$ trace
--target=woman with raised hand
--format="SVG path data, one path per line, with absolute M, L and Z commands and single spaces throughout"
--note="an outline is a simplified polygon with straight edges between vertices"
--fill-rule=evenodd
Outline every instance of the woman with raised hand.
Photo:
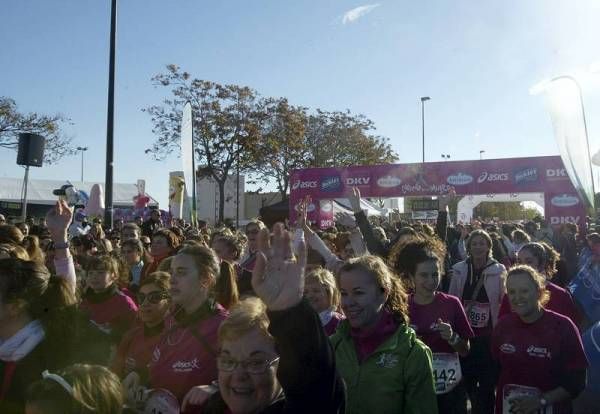
M 204 414 L 289 413 L 344 413 L 344 384 L 336 370 L 333 350 L 324 333 L 318 316 L 302 297 L 306 259 L 306 248 L 302 240 L 297 247 L 298 258 L 294 258 L 291 248 L 289 234 L 280 222 L 274 226 L 273 240 L 270 244 L 268 231 L 264 228 L 259 235 L 259 248 L 252 278 L 253 288 L 259 298 L 248 298 L 233 308 L 230 316 L 219 328 L 218 392 L 211 396 L 203 411 Z M 190 394 L 187 402 L 198 402 L 207 395 L 199 387 L 197 395 Z
M 505 292 L 504 284 L 506 272 L 505 267 L 492 258 L 492 240 L 486 231 L 480 229 L 472 231 L 466 243 L 467 259 L 454 265 L 448 293 L 461 299 L 471 326 L 475 335 L 471 341 L 471 347 L 469 355 L 461 361 L 467 391 L 472 407 L 473 414 L 488 414 L 493 411 L 494 401 L 494 394 L 497 372 L 497 367 L 490 354 L 490 339 L 493 328 L 497 325 L 500 306 Z
M 200 384 L 209 384 L 217 378 L 217 329 L 227 315 L 227 310 L 219 303 L 226 300 L 230 306 L 237 301 L 235 286 L 235 275 L 227 261 L 220 263 L 214 251 L 206 247 L 184 247 L 172 260 L 171 265 L 170 293 L 171 301 L 174 306 L 172 316 L 167 318 L 165 331 L 153 353 L 153 357 L 149 365 L 149 372 L 133 372 L 123 381 L 127 389 L 135 389 L 140 382 L 154 389 L 167 389 L 180 401 L 193 386 Z
M 348 399 L 347 413 L 438 413 L 431 363 L 431 352 L 409 326 L 407 296 L 399 279 L 379 257 L 367 255 L 352 259 L 342 266 L 339 273 L 338 282 L 341 295 L 341 306 L 347 319 L 341 322 L 335 333 L 330 339 L 334 347 L 339 371 L 346 383 Z
M 439 412 L 446 414 L 467 414 L 467 401 L 460 363 L 459 356 L 464 357 L 468 354 L 470 345 L 469 341 L 474 335 L 460 300 L 454 296 L 438 291 L 441 279 L 443 258 L 445 257 L 445 248 L 440 240 L 429 238 L 416 238 L 406 243 L 391 259 L 395 270 L 401 277 L 411 292 L 409 296 L 409 313 L 411 326 L 433 353 L 434 376 Z
M 557 259 L 558 253 L 549 246 L 545 247 L 542 243 L 532 242 L 522 246 L 517 255 L 517 262 L 520 264 L 530 266 L 546 278 L 546 283 L 545 287 L 549 294 L 549 300 L 544 306 L 545 309 L 551 310 L 567 317 L 577 325 L 580 323 L 580 317 L 577 308 L 569 292 L 551 282 L 552 277 L 556 271 L 555 264 Z M 504 295 L 499 315 L 502 317 L 511 311 L 508 296 Z
M 258 246 L 258 236 L 261 231 L 266 228 L 265 224 L 261 221 L 257 219 L 250 221 L 245 228 L 245 234 L 247 238 L 246 251 L 240 260 L 238 271 L 238 287 L 240 295 L 252 295 L 254 294 L 251 282 L 252 272 L 254 268 Z
M 510 413 L 523 414 L 552 413 L 572 413 L 571 402 L 584 388 L 587 362 L 580 336 L 576 327 L 569 318 L 544 308 L 548 298 L 545 278 L 530 266 L 520 265 L 510 269 L 507 278 L 507 293 L 512 311 L 499 321 L 493 333 L 491 347 L 493 356 L 500 364 L 501 369 L 496 391 L 496 414 Z

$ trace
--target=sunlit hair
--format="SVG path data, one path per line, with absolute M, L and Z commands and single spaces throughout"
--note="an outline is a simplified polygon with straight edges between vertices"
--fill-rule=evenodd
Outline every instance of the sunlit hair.
M 168 292 L 170 288 L 171 284 L 171 275 L 164 271 L 156 271 L 151 273 L 142 279 L 140 283 L 140 288 L 146 285 L 153 284 L 157 286 L 160 291 Z
M 266 226 L 262 220 L 256 218 L 251 220 L 246 224 L 245 229 L 246 232 L 250 226 L 257 226 L 259 230 L 266 228 Z
M 266 312 L 266 305 L 259 299 L 255 297 L 250 297 L 241 301 L 231 308 L 229 317 L 222 322 L 218 331 L 218 342 L 221 347 L 224 341 L 235 341 L 255 329 L 259 331 L 265 338 L 273 339 L 268 329 L 270 323 Z
M 132 230 L 138 235 L 138 238 L 141 234 L 141 230 L 139 226 L 137 224 L 133 223 L 127 223 L 125 224 L 124 224 L 121 230 L 122 233 L 125 229 Z
M 96 271 L 106 271 L 110 273 L 114 279 L 118 278 L 120 274 L 120 270 L 118 262 L 115 258 L 108 254 L 99 254 L 97 255 L 91 256 L 86 259 L 83 264 L 85 272 Z
M 96 223 L 91 226 L 91 227 L 88 233 L 88 235 L 94 239 L 95 240 L 104 239 L 105 237 L 105 233 L 103 229 L 101 224 L 97 223 Z
M 162 260 L 159 264 L 157 268 L 158 271 L 170 273 L 171 269 L 171 266 L 174 256 L 169 256 Z
M 388 293 L 388 298 L 384 305 L 387 310 L 392 313 L 399 322 L 409 324 L 407 299 L 407 295 L 402 284 L 397 276 L 393 274 L 390 269 L 380 257 L 371 255 L 365 255 L 348 260 L 340 269 L 338 280 L 341 280 L 345 272 L 359 271 L 371 276 L 378 287 Z
M 531 242 L 531 240 L 530 236 L 524 231 L 519 229 L 515 229 L 512 233 L 511 237 L 514 243 L 518 243 L 518 244 Z
M 546 263 L 546 251 L 544 247 L 541 243 L 535 242 L 531 242 L 526 244 L 520 249 L 519 253 L 524 250 L 528 252 L 537 259 L 538 266 L 539 269 L 545 269 Z
M 33 235 L 29 235 L 24 237 L 22 244 L 22 246 L 26 249 L 29 256 L 29 259 L 43 264 L 45 263 L 45 255 L 43 251 L 40 246 L 39 236 Z
M 544 247 L 546 255 L 545 272 L 545 276 L 549 279 L 553 278 L 558 271 L 557 264 L 560 259 L 560 253 L 546 242 L 537 242 Z
M 493 255 L 492 248 L 493 244 L 492 240 L 490 236 L 486 231 L 481 229 L 477 229 L 472 231 L 469 236 L 466 242 L 466 249 L 470 257 L 471 255 L 471 246 L 472 242 L 475 237 L 482 237 L 485 241 L 488 247 L 488 258 L 492 258 L 492 253 Z
M 46 414 L 62 414 L 121 413 L 124 401 L 119 377 L 104 366 L 97 365 L 75 364 L 53 374 L 58 375 L 72 388 L 72 394 L 51 375 L 37 381 L 28 388 L 26 395 L 27 404 L 32 404 L 43 409 Z
M 4 258 L 16 258 L 24 260 L 29 260 L 29 254 L 25 248 L 19 245 L 10 243 L 0 243 L 0 255 Z
M 4 243 L 21 244 L 22 240 L 23 240 L 24 236 L 21 230 L 17 227 L 13 225 L 5 224 L 0 225 L 0 243 Z
M 330 304 L 330 307 L 336 310 L 339 308 L 340 302 L 340 294 L 336 282 L 334 275 L 328 270 L 322 268 L 318 268 L 313 270 L 307 274 L 305 280 L 305 284 L 312 283 L 317 283 L 325 288 L 326 293 Z
M 231 264 L 225 261 L 219 263 L 219 259 L 212 249 L 202 246 L 188 246 L 180 250 L 178 255 L 186 255 L 192 258 L 194 262 L 200 278 L 209 280 L 209 289 L 213 294 L 216 301 L 226 308 L 228 308 L 236 303 L 239 297 L 237 286 L 237 278 L 235 270 Z
M 507 275 L 506 282 L 507 287 L 510 278 L 515 275 L 519 275 L 523 274 L 527 276 L 530 280 L 539 293 L 539 297 L 538 301 L 541 306 L 545 306 L 548 302 L 550 298 L 550 293 L 546 287 L 546 278 L 530 266 L 524 265 L 518 265 L 513 267 L 509 270 Z
M 176 250 L 179 246 L 180 245 L 180 241 L 177 235 L 171 231 L 172 230 L 162 228 L 154 232 L 153 236 L 152 237 L 153 239 L 157 237 L 163 237 L 166 241 L 168 245 L 172 250 Z
M 228 235 L 222 235 L 213 239 L 213 243 L 220 242 L 224 244 L 226 248 L 233 252 L 234 260 L 238 260 L 240 257 L 245 247 L 245 240 L 233 234 Z
M 435 260 L 439 269 L 444 259 L 446 252 L 445 244 L 436 238 L 424 237 L 419 238 L 412 237 L 400 243 L 398 243 L 390 259 L 392 266 L 396 273 L 400 276 L 407 287 L 414 288 L 412 279 L 415 275 L 418 264 Z

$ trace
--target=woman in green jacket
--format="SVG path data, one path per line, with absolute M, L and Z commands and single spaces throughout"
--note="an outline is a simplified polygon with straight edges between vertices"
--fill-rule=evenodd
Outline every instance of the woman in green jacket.
M 380 257 L 368 255 L 349 260 L 340 270 L 338 279 L 342 301 L 342 307 L 347 319 L 340 324 L 331 339 L 336 355 L 337 367 L 346 383 L 348 400 L 346 410 L 348 414 L 360 413 L 433 414 L 438 413 L 431 363 L 431 350 L 417 338 L 416 334 L 409 326 L 407 304 L 407 296 L 398 280 Z

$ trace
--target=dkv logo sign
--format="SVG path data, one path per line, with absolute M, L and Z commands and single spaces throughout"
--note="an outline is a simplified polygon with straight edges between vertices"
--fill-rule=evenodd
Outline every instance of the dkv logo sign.
M 563 194 L 554 197 L 551 199 L 551 203 L 553 206 L 560 207 L 569 207 L 577 205 L 579 202 L 579 198 L 571 195 Z
M 473 180 L 473 176 L 460 172 L 459 173 L 452 175 L 447 178 L 447 183 L 451 185 L 458 186 L 470 184 Z

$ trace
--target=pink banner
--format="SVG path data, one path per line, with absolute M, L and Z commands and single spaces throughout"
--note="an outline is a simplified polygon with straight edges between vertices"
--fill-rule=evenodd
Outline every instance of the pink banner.
M 359 188 L 363 197 L 385 197 L 430 196 L 444 194 L 453 186 L 458 195 L 537 192 L 545 194 L 546 219 L 553 224 L 568 222 L 584 223 L 585 210 L 566 172 L 560 156 L 546 156 L 542 157 L 443 162 L 410 164 L 395 164 L 371 166 L 360 166 L 344 168 L 319 168 L 296 170 L 291 173 L 290 214 L 290 221 L 295 219 L 293 212 L 300 200 L 306 195 L 310 195 L 313 201 L 309 209 L 309 220 L 317 222 L 321 228 L 333 225 L 333 205 L 327 201 L 336 198 L 344 198 L 354 186 Z

